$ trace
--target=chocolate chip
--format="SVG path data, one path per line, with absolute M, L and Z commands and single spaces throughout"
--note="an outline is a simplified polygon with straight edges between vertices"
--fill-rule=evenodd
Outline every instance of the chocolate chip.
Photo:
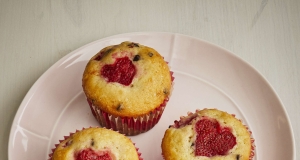
M 117 107 L 117 109 L 118 111 L 122 110 L 122 105 L 120 103 Z
M 168 94 L 168 90 L 166 89 L 164 89 L 163 92 L 164 94 Z
M 151 58 L 153 55 L 153 53 L 149 52 L 148 54 Z
M 112 48 L 111 48 L 107 50 L 106 49 L 105 54 L 107 54 L 112 51 Z
M 92 139 L 91 144 L 91 146 L 94 146 L 94 139 Z
M 236 156 L 236 160 L 239 160 L 240 159 L 240 155 L 239 154 Z
M 70 140 L 66 143 L 66 147 L 67 146 L 71 145 L 73 141 L 71 140 Z
M 196 144 L 192 143 L 191 146 L 194 146 Z
M 135 47 L 139 47 L 140 46 L 136 43 L 135 43 L 128 44 L 128 47 L 131 48 Z
M 135 55 L 133 59 L 133 61 L 137 61 L 140 60 L 140 55 Z

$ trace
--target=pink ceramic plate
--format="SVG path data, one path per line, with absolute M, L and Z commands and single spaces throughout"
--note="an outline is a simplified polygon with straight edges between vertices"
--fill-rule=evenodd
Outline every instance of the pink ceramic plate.
M 256 155 L 254 159 L 261 160 L 295 160 L 295 146 L 290 123 L 285 110 L 277 95 L 268 83 L 255 69 L 233 54 L 219 47 L 198 39 L 178 34 L 166 33 L 129 33 L 105 38 L 86 45 L 72 52 L 61 59 L 56 63 L 41 76 L 28 92 L 20 106 L 12 125 L 9 142 L 9 160 L 30 159 L 47 159 L 49 153 L 59 139 L 73 131 L 86 127 L 98 125 L 91 113 L 81 87 L 81 79 L 83 71 L 88 60 L 103 47 L 119 43 L 123 41 L 134 41 L 154 48 L 163 55 L 170 65 L 175 77 L 175 84 L 172 96 L 160 121 L 153 129 L 143 134 L 131 138 L 141 150 L 144 160 L 162 160 L 160 144 L 165 131 L 172 122 L 182 115 L 186 115 L 186 112 L 204 108 L 217 108 L 234 114 L 250 127 L 256 142 Z

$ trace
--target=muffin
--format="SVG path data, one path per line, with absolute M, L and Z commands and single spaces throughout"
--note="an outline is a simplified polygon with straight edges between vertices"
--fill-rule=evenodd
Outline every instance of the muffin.
M 51 160 L 89 160 L 93 159 L 102 160 L 141 160 L 140 155 L 131 140 L 125 136 L 115 131 L 103 128 L 87 128 L 77 132 L 68 136 L 63 140 L 61 140 L 59 144 L 57 144 L 55 149 L 53 149 L 53 153 L 49 155 Z
M 157 124 L 171 95 L 174 77 L 173 77 L 168 65 L 161 55 L 154 49 L 137 43 L 129 42 L 122 42 L 121 44 L 109 46 L 104 48 L 91 58 L 88 63 L 83 74 L 82 83 L 83 89 L 92 112 L 94 116 L 101 126 L 115 130 L 126 135 L 136 135 L 148 131 Z
M 216 109 L 204 109 L 202 110 L 198 110 L 194 113 L 188 113 L 188 116 L 181 117 L 179 121 L 174 121 L 174 124 L 172 125 L 166 130 L 161 144 L 163 157 L 167 160 L 213 160 L 249 160 L 253 158 L 254 154 L 254 141 L 251 137 L 251 133 L 245 125 L 233 115 L 227 113 Z

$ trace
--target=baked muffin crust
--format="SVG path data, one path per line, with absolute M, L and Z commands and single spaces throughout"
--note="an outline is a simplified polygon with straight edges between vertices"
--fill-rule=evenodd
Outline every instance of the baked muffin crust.
M 214 109 L 204 109 L 197 112 L 193 114 L 191 113 L 185 117 L 181 117 L 180 121 L 175 121 L 174 125 L 170 126 L 170 128 L 166 130 L 161 146 L 163 155 L 166 160 L 229 160 L 248 160 L 252 158 L 253 154 L 253 148 L 251 134 L 241 121 L 237 119 L 232 115 L 225 112 Z M 216 155 L 211 157 L 201 156 L 196 156 L 195 151 L 195 142 L 197 135 L 195 128 L 196 123 L 200 120 L 208 118 L 217 120 L 222 127 L 230 129 L 232 134 L 236 137 L 236 144 L 233 148 L 229 150 L 227 154 L 223 155 Z
M 86 67 L 82 78 L 83 89 L 87 97 L 93 105 L 99 107 L 106 112 L 113 115 L 124 117 L 136 117 L 148 114 L 163 103 L 165 99 L 169 98 L 171 90 L 172 80 L 170 70 L 167 64 L 159 53 L 154 49 L 137 43 L 129 42 L 124 42 L 120 44 L 107 47 L 101 50 L 101 51 L 91 58 Z M 101 72 L 104 66 L 112 65 L 124 57 L 129 59 L 134 66 L 136 71 L 130 84 L 126 85 L 116 82 L 109 82 L 107 78 Z
M 131 140 L 125 136 L 121 134 L 111 130 L 103 128 L 88 128 L 73 134 L 69 137 L 61 142 L 56 148 L 52 157 L 52 160 L 76 160 L 76 155 L 83 150 L 92 150 L 96 152 L 108 153 L 113 160 L 139 160 L 139 156 L 135 147 Z

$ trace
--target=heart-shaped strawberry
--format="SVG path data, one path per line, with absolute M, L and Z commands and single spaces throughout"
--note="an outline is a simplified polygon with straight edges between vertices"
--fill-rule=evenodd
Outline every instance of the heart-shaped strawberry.
M 84 150 L 83 150 L 76 154 L 75 157 L 76 157 L 75 160 L 113 160 L 111 156 L 108 151 L 101 151 L 98 153 L 93 150 L 89 148 Z
M 204 156 L 211 157 L 217 155 L 226 155 L 229 150 L 233 148 L 236 144 L 236 138 L 231 132 L 230 128 L 220 126 L 219 122 L 217 120 L 213 119 L 204 118 L 196 122 L 195 126 L 195 130 L 197 134 L 195 144 L 195 152 L 196 156 Z
M 127 57 L 122 57 L 124 58 L 117 58 L 113 64 L 105 65 L 102 67 L 101 71 L 101 75 L 109 82 L 117 82 L 124 85 L 128 86 L 132 81 L 136 73 L 136 69 L 131 60 Z

